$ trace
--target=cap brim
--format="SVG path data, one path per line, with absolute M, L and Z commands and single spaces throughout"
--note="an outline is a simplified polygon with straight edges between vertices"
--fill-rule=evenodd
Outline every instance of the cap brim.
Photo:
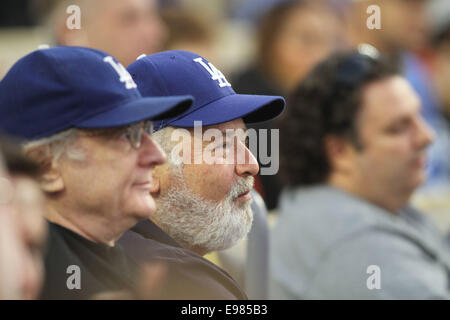
M 285 101 L 283 97 L 279 96 L 251 95 L 233 94 L 224 97 L 199 108 L 188 114 L 168 123 L 169 126 L 184 127 L 194 127 L 194 121 L 202 121 L 202 126 L 214 125 L 234 120 L 242 117 L 245 123 L 253 123 L 262 122 L 274 119 L 284 111 L 285 105 Z
M 76 124 L 75 127 L 80 128 L 102 128 L 122 126 L 145 120 L 158 120 L 178 116 L 187 110 L 193 104 L 193 97 L 188 95 L 184 96 L 162 97 L 150 97 L 140 99 L 124 104 Z

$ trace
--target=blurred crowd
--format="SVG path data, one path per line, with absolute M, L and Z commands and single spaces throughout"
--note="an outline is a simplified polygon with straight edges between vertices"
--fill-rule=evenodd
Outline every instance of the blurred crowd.
M 276 119 L 260 123 L 249 123 L 248 128 L 280 130 L 280 173 L 273 175 L 255 175 L 255 188 L 263 198 L 275 225 L 271 230 L 270 263 L 271 299 L 378 298 L 450 298 L 450 248 L 440 247 L 450 229 L 450 1 L 445 0 L 173 0 L 2 0 L 0 18 L 0 78 L 19 58 L 43 45 L 88 47 L 105 51 L 127 68 L 142 54 L 149 55 L 168 50 L 186 50 L 204 57 L 221 70 L 237 93 L 282 96 L 287 99 L 287 111 Z M 1 140 L 0 189 L 0 299 L 38 299 L 44 276 L 43 258 L 47 229 L 44 218 L 46 197 L 40 188 L 42 164 L 24 156 L 15 140 L 6 137 Z M 367 271 L 356 267 L 369 265 L 380 260 L 386 295 L 366 289 Z M 408 153 L 426 153 L 426 161 L 421 158 L 413 163 L 427 171 L 423 177 L 405 169 Z M 407 206 L 400 222 L 379 218 L 389 212 L 397 212 Z M 365 110 L 365 118 L 350 106 L 365 103 L 367 109 L 372 103 L 386 107 Z M 380 64 L 359 60 L 347 52 L 355 52 L 376 59 L 383 57 Z M 397 108 L 408 114 L 394 124 Z M 80 16 L 67 9 L 72 6 L 81 7 Z M 377 131 L 383 122 L 390 123 L 384 130 L 385 136 Z M 68 28 L 78 17 L 81 27 Z M 359 203 L 358 197 L 369 201 L 373 206 Z M 417 253 L 411 246 L 426 247 Z M 256 156 L 260 167 L 266 165 Z M 374 22 L 378 17 L 380 24 L 379 29 Z M 386 255 L 376 260 L 380 251 Z

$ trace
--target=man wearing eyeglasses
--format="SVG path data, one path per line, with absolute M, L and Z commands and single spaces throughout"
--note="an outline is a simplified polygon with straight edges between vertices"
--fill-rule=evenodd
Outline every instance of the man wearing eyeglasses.
M 427 216 L 408 205 L 412 192 L 425 180 L 426 149 L 432 142 L 435 136 L 420 114 L 421 103 L 418 96 L 404 77 L 371 47 L 361 46 L 360 51 L 337 53 L 320 63 L 297 88 L 289 99 L 290 109 L 282 124 L 281 138 L 282 172 L 287 186 L 281 198 L 281 211 L 271 237 L 270 271 L 272 280 L 271 297 L 279 299 L 450 299 L 450 248 L 445 244 L 445 239 Z
M 40 185 L 46 195 L 48 207 L 46 218 L 49 222 L 49 236 L 45 264 L 46 274 L 41 299 L 86 299 L 104 291 L 133 290 L 135 283 L 133 279 L 137 267 L 115 243 L 120 236 L 140 220 L 148 218 L 155 210 L 155 203 L 149 194 L 152 168 L 167 161 L 165 155 L 151 137 L 151 120 L 162 116 L 175 115 L 185 110 L 192 102 L 191 97 L 142 98 L 126 69 L 113 58 L 103 52 L 86 48 L 68 47 L 58 47 L 35 51 L 19 60 L 10 70 L 0 84 L 0 128 L 10 134 L 23 138 L 25 152 L 42 166 L 43 172 L 40 177 Z

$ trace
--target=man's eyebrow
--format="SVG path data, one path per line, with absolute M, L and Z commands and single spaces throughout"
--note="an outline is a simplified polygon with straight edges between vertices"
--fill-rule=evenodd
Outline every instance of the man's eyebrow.
M 230 136 L 230 134 L 227 133 L 229 132 L 234 129 L 226 128 L 228 129 L 224 129 L 220 130 L 221 134 L 226 138 Z M 234 135 L 234 134 L 232 135 L 233 137 Z
M 236 138 L 240 139 L 244 138 L 248 136 L 247 133 L 246 129 L 243 129 L 245 134 L 243 138 L 241 135 L 242 134 L 237 134 L 236 129 L 225 129 L 228 130 L 233 131 L 233 134 L 226 134 L 225 130 L 221 131 L 224 137 L 224 140 L 227 141 L 231 139 L 231 140 L 235 140 L 233 139 Z
M 220 130 L 221 133 L 225 135 L 228 130 L 228 132 L 233 131 L 233 132 L 240 131 L 247 132 L 248 128 L 247 127 L 243 127 L 241 128 L 227 128 Z

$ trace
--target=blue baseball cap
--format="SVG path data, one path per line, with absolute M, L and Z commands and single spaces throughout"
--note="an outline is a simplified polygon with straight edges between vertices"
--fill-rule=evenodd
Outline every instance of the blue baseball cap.
M 35 51 L 27 55 L 14 64 L 0 83 L 0 129 L 12 135 L 29 140 L 43 138 L 70 128 L 102 128 L 122 126 L 149 119 L 151 120 L 177 116 L 187 109 L 192 103 L 193 98 L 189 95 L 143 98 L 138 90 L 136 85 L 126 69 L 112 57 L 104 52 L 88 48 L 74 47 L 56 47 Z
M 184 127 L 194 127 L 194 121 L 202 120 L 202 125 L 207 126 L 227 122 L 239 118 L 243 118 L 244 122 L 249 123 L 261 122 L 273 119 L 282 113 L 285 107 L 285 100 L 280 96 L 250 95 L 237 94 L 221 72 L 213 65 L 204 58 L 194 53 L 185 51 L 167 51 L 141 57 L 127 68 L 134 80 L 138 84 L 141 94 L 146 97 L 159 96 L 182 95 L 190 94 L 196 99 L 189 109 L 179 116 L 169 117 L 160 121 L 155 121 L 155 131 L 167 126 Z

